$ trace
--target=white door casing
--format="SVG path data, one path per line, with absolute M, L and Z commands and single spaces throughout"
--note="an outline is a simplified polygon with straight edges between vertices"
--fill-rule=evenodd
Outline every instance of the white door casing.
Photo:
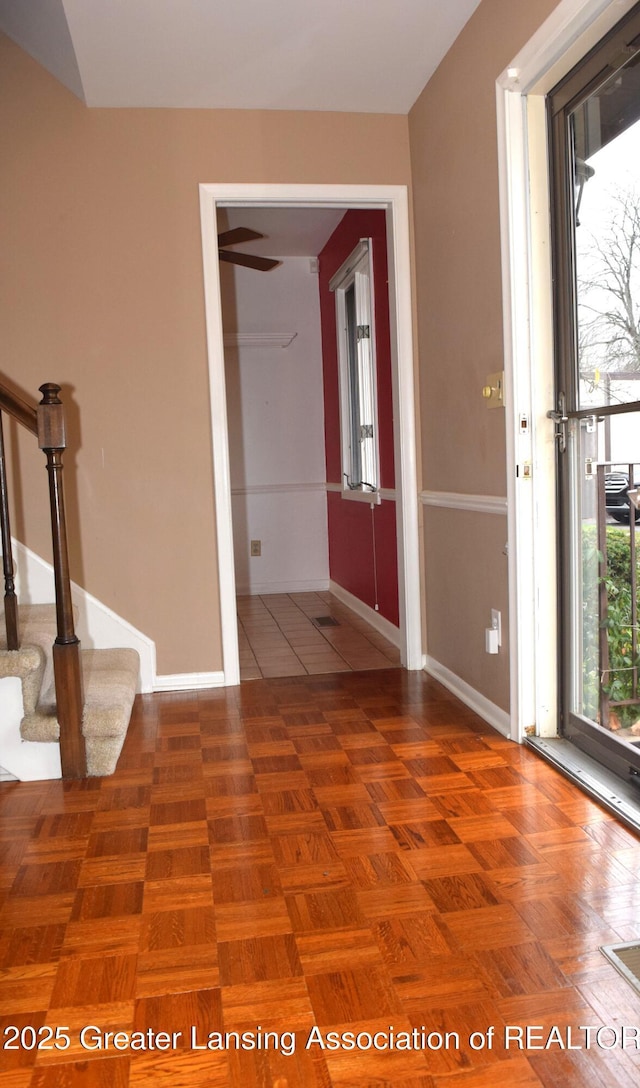
M 550 242 L 550 202 L 545 95 L 634 5 L 635 0 L 563 0 L 500 76 L 496 82 L 502 254 L 505 372 L 505 393 L 507 416 L 507 474 L 510 614 L 511 736 L 520 741 L 533 729 L 539 737 L 557 734 L 558 668 L 555 453 L 554 426 L 545 413 L 554 406 L 553 299 Z M 529 476 L 522 470 L 529 463 Z
M 422 669 L 421 627 L 416 438 L 408 191 L 405 186 L 375 186 L 223 184 L 200 184 L 200 202 L 204 279 L 218 560 L 218 575 L 224 680 L 226 687 L 240 682 L 239 668 L 228 433 L 224 360 L 223 331 L 217 241 L 217 207 L 237 206 L 290 207 L 379 208 L 386 210 L 393 380 L 400 626 L 402 663 L 409 669 Z

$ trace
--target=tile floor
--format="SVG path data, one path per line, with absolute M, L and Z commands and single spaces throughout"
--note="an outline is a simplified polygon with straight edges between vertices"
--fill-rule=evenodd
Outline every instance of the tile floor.
M 328 592 L 302 593 L 239 597 L 237 601 L 239 628 L 239 644 L 241 680 L 379 669 L 400 666 L 400 650 Z M 313 619 L 330 615 L 338 621 L 338 626 L 319 627 Z

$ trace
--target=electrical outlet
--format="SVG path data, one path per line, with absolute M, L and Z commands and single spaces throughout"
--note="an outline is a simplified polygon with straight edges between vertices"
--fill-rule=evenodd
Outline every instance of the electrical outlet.
M 502 644 L 501 619 L 501 612 L 496 609 L 491 609 L 491 629 L 497 632 L 497 641 L 499 648 Z
M 250 553 L 251 557 L 261 557 L 261 540 L 251 540 L 250 545 Z

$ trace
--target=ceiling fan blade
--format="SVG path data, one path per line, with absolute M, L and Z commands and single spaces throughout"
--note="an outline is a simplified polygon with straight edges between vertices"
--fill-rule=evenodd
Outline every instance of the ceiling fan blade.
M 275 267 L 282 262 L 271 258 L 265 258 L 253 255 L 219 250 L 219 256 L 220 260 L 254 269 L 263 271 L 267 271 Z
M 218 234 L 218 246 L 227 246 L 237 244 L 244 242 L 262 239 L 265 236 L 249 228 L 239 227 Z

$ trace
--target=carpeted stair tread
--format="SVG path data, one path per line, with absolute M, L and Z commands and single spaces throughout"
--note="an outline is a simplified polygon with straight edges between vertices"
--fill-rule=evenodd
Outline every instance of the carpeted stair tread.
M 83 720 L 83 733 L 86 740 L 88 775 L 103 775 L 113 773 L 126 734 L 136 690 L 139 667 L 139 657 L 135 649 L 122 648 L 116 649 L 81 650 L 85 702 Z M 42 697 L 34 713 L 24 716 L 21 727 L 23 740 L 47 742 L 59 740 L 59 725 L 56 712 L 54 690 L 52 686 Z
M 122 730 L 126 731 L 136 690 L 139 668 L 139 656 L 136 650 L 125 648 L 117 649 L 89 650 L 82 651 L 85 703 L 83 731 L 86 738 L 112 736 Z
M 57 633 L 56 614 L 56 604 L 21 604 L 19 608 L 19 628 L 20 642 L 25 645 L 33 643 L 50 647 L 55 639 Z M 2 618 L 0 624 L 0 650 L 6 649 L 6 633 L 4 619 L 4 610 L 0 614 Z
M 36 645 L 26 645 L 17 650 L 10 651 L 0 647 L 0 677 L 9 677 L 14 676 L 22 678 L 26 677 L 44 664 L 44 651 Z
M 86 742 L 88 775 L 105 775 L 113 773 L 125 738 L 136 690 L 139 670 L 139 655 L 133 649 L 81 649 L 84 692 L 83 732 Z M 24 712 L 20 731 L 24 741 L 57 742 L 59 738 L 51 649 L 57 634 L 56 608 L 54 604 L 19 606 L 19 631 L 21 647 L 18 651 L 7 651 L 4 617 L 0 611 L 0 678 L 15 676 L 21 680 Z
M 21 680 L 25 714 L 31 714 L 36 711 L 42 690 L 49 687 L 52 681 L 52 669 L 50 648 L 57 634 L 55 604 L 21 605 L 19 611 L 19 632 L 21 645 L 20 649 L 13 651 L 7 650 L 6 631 L 4 613 L 0 613 L 0 678 L 17 677 Z
M 103 736 L 112 735 L 122 727 L 122 718 L 127 721 L 135 693 L 139 660 L 136 651 L 128 649 L 81 650 L 84 696 L 83 732 L 85 736 Z M 21 731 L 24 739 L 36 741 L 50 741 L 59 739 L 59 726 L 56 715 L 55 690 L 52 685 L 43 695 L 34 714 L 24 719 Z

